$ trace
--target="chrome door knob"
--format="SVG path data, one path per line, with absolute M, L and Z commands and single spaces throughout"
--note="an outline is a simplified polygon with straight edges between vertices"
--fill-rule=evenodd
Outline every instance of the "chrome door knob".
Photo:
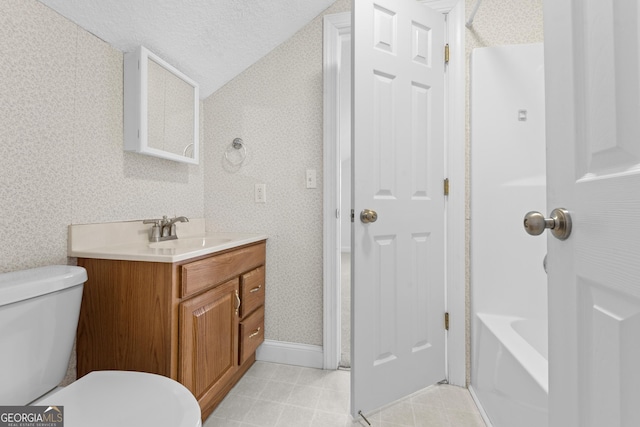
M 565 208 L 556 208 L 551 213 L 550 218 L 545 218 L 544 215 L 539 212 L 533 211 L 527 213 L 524 218 L 524 227 L 528 234 L 533 235 L 540 235 L 545 229 L 549 228 L 554 236 L 560 240 L 566 240 L 571 234 L 572 223 L 570 214 Z
M 361 213 L 360 216 L 361 222 L 366 223 L 371 223 L 376 222 L 378 216 L 376 211 L 368 209 L 364 209 Z

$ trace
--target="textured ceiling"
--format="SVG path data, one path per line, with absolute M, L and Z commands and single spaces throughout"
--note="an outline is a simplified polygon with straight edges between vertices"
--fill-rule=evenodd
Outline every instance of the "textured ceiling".
M 123 0 L 39 0 L 43 3 L 124 53 L 132 50 L 139 45 L 143 45 L 199 83 L 201 98 L 205 98 L 291 36 L 334 2 L 334 0 Z

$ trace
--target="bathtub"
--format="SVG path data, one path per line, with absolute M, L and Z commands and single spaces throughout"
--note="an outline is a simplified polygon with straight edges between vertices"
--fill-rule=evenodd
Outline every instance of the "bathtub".
M 474 397 L 481 406 L 484 413 L 494 427 L 544 427 L 548 425 L 548 381 L 547 332 L 545 322 L 511 316 L 478 313 L 476 319 L 477 335 L 475 353 L 476 366 L 472 373 L 472 390 Z

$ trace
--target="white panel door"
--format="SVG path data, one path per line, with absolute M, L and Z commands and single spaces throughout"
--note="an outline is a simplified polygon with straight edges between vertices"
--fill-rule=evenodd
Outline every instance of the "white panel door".
M 566 207 L 573 215 L 573 233 L 564 243 L 548 236 L 549 302 L 549 353 L 550 427 L 640 426 L 640 60 L 639 2 L 635 1 L 605 0 L 545 0 L 545 50 L 547 105 L 548 208 Z
M 352 415 L 368 412 L 445 378 L 444 283 L 444 198 L 442 188 L 444 169 L 444 16 L 412 0 L 356 0 L 353 12 L 353 205 L 355 216 L 353 226 L 352 395 Z M 359 213 L 365 209 L 375 210 L 379 216 L 374 223 L 362 223 Z

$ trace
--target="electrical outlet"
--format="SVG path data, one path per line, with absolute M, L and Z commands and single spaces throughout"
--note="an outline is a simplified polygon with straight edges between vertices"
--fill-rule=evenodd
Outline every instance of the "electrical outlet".
M 254 190 L 255 203 L 266 203 L 266 184 L 255 184 L 255 192 Z
M 306 187 L 309 188 L 317 188 L 316 175 L 316 170 L 314 169 L 307 169 L 306 172 Z

